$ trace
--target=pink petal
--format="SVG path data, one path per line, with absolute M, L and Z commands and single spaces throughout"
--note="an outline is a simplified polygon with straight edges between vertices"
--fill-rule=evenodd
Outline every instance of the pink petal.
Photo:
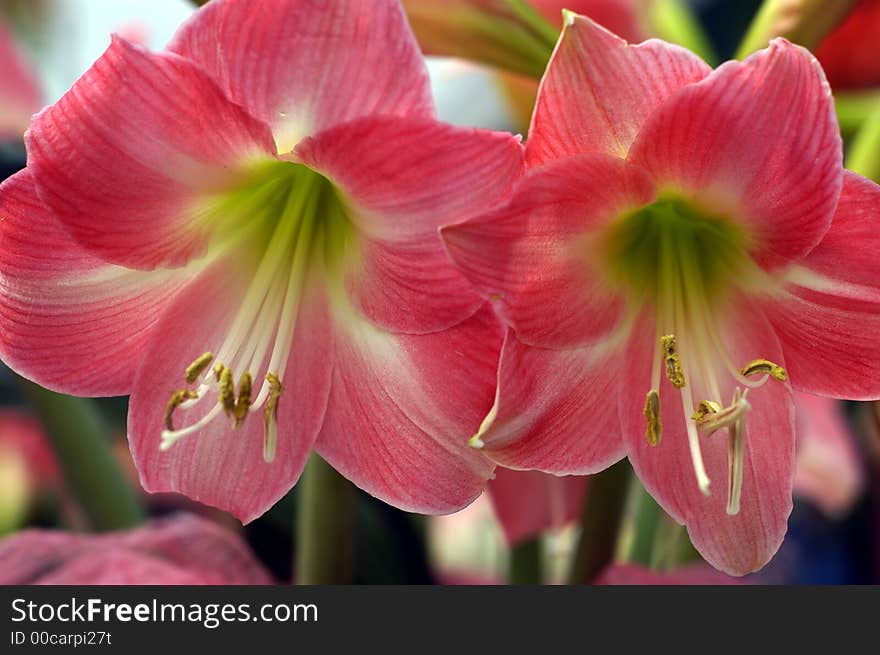
M 316 3 L 309 0 L 215 0 L 197 13 L 176 35 L 169 48 L 194 61 L 215 78 L 230 97 L 273 128 L 280 153 L 290 151 L 301 138 L 360 117 L 374 115 L 432 117 L 434 110 L 426 67 L 399 3 L 390 1 Z
M 94 584 L 270 584 L 272 579 L 239 536 L 207 520 L 183 513 L 168 518 L 156 520 L 134 530 L 96 535 L 82 535 L 50 530 L 28 530 L 0 541 L 0 584 Z
M 854 435 L 850 433 L 843 415 L 843 404 L 835 400 L 802 393 L 795 393 L 798 424 L 794 494 L 810 500 L 831 518 L 841 518 L 849 511 L 864 489 L 865 477 Z
M 35 490 L 40 491 L 46 489 L 61 490 L 63 483 L 63 478 L 54 452 L 42 427 L 32 415 L 16 409 L 2 409 L 0 413 L 0 453 L 7 449 L 22 457 L 28 470 L 29 481 Z
M 821 243 L 800 263 L 802 267 L 825 278 L 816 281 L 799 275 L 785 293 L 767 299 L 765 310 L 781 339 L 793 387 L 816 394 L 851 399 L 880 399 L 880 259 L 876 256 L 880 245 L 880 186 L 847 171 L 839 204 L 831 226 Z
M 186 386 L 183 375 L 184 369 L 205 351 L 217 352 L 227 336 L 251 274 L 237 268 L 235 261 L 222 261 L 192 282 L 165 311 L 154 331 L 134 383 L 129 412 L 129 440 L 143 487 L 150 492 L 176 491 L 200 502 L 227 510 L 245 523 L 259 517 L 297 482 L 320 427 L 326 403 L 332 369 L 330 331 L 323 298 L 316 290 L 309 289 L 301 304 L 286 374 L 279 370 L 285 387 L 277 405 L 278 442 L 275 460 L 268 464 L 263 457 L 263 410 L 251 413 L 238 430 L 231 430 L 231 421 L 222 414 L 197 433 L 183 438 L 164 452 L 159 450 L 166 406 L 173 392 Z M 192 408 L 174 413 L 174 424 L 177 429 L 195 423 L 216 403 L 216 392 Z M 252 371 L 255 390 L 263 383 L 269 358 L 268 353 L 260 367 Z
M 537 471 L 515 471 L 500 467 L 495 470 L 495 478 L 490 480 L 487 488 L 496 515 L 509 544 L 513 545 L 552 529 L 557 530 L 580 516 L 582 505 L 587 484 L 587 476 L 558 477 Z
M 270 130 L 227 99 L 214 83 L 192 63 L 172 54 L 152 54 L 115 36 L 110 47 L 58 102 L 37 115 L 27 135 L 28 159 L 41 199 L 85 248 L 110 262 L 140 268 L 181 265 L 204 250 L 208 225 L 198 225 L 199 202 L 206 194 L 230 184 L 238 168 L 255 157 L 273 157 L 274 147 Z
M 604 153 L 625 157 L 649 115 L 680 87 L 699 81 L 711 73 L 711 68 L 696 56 L 683 48 L 657 40 L 650 40 L 634 47 L 588 18 L 571 14 L 542 81 L 529 133 L 527 160 L 531 166 L 571 154 Z
M 619 216 L 654 200 L 654 189 L 644 172 L 622 160 L 604 155 L 585 155 L 552 162 L 530 171 L 523 179 L 510 201 L 500 208 L 471 221 L 443 229 L 442 234 L 448 250 L 456 264 L 484 294 L 497 300 L 500 312 L 515 329 L 519 339 L 529 344 L 551 347 L 564 347 L 593 341 L 604 336 L 619 323 L 624 307 L 623 297 L 604 283 L 604 276 L 595 268 L 601 261 L 601 243 L 592 242 L 590 236 Z
M 3 336 L 0 351 L 4 362 L 19 373 L 49 388 L 84 396 L 120 395 L 128 393 L 145 345 L 162 307 L 173 298 L 184 282 L 186 271 L 142 272 L 107 264 L 90 254 L 76 243 L 38 199 L 29 169 L 15 175 L 0 186 L 0 328 Z
M 13 35 L 4 24 L 0 22 L 0 61 L 4 62 L 0 75 L 0 140 L 21 138 L 30 121 L 32 114 L 37 112 L 42 105 L 42 94 L 35 72 L 16 42 Z
M 600 471 L 622 458 L 624 454 L 618 419 L 616 389 L 619 372 L 615 354 L 601 356 L 589 349 L 551 350 L 524 345 L 509 331 L 502 352 L 498 375 L 498 388 L 495 405 L 479 435 L 485 453 L 499 464 L 516 469 L 536 469 L 558 475 L 581 475 Z
M 687 526 L 692 543 L 706 560 L 720 570 L 737 576 L 760 569 L 773 556 L 783 539 L 792 505 L 791 493 L 794 468 L 794 415 L 791 393 L 787 385 L 771 379 L 762 387 L 750 391 L 741 503 L 739 513 L 733 516 L 726 514 L 726 492 L 728 475 L 727 436 L 723 430 L 711 436 L 700 436 L 703 457 L 711 484 L 709 497 L 703 496 L 697 485 L 688 446 L 685 423 L 680 394 L 664 377 L 659 385 L 664 435 L 658 445 L 650 447 L 645 436 L 644 398 L 650 387 L 651 354 L 653 350 L 653 326 L 647 326 L 633 342 L 620 398 L 625 440 L 633 468 L 648 491 L 673 518 Z M 768 322 L 749 305 L 742 304 L 728 316 L 724 338 L 733 362 L 747 362 L 761 357 L 785 366 L 780 346 Z M 733 383 L 720 362 L 709 362 L 721 372 L 719 383 L 725 404 L 733 394 Z M 689 383 L 695 401 L 711 397 L 702 386 Z
M 393 331 L 424 333 L 450 327 L 472 315 L 483 302 L 462 274 L 453 267 L 444 250 L 437 231 L 441 225 L 465 219 L 490 208 L 508 195 L 523 169 L 522 148 L 517 137 L 504 133 L 456 127 L 422 119 L 406 118 L 367 118 L 324 132 L 303 142 L 295 151 L 295 158 L 329 177 L 345 195 L 351 217 L 359 231 L 359 249 L 349 254 L 345 281 L 352 303 L 374 322 Z
M 646 3 L 642 0 L 530 0 L 532 4 L 555 26 L 562 27 L 562 10 L 566 9 L 588 17 L 605 28 L 631 42 L 637 42 L 645 40 L 648 36 L 646 32 Z
M 355 315 L 337 320 L 335 362 L 332 386 L 324 424 L 316 446 L 318 453 L 347 478 L 372 495 L 399 508 L 429 514 L 448 513 L 460 509 L 480 495 L 494 466 L 467 442 L 491 406 L 502 331 L 489 307 L 483 307 L 471 318 L 448 330 L 428 335 L 399 335 L 383 332 Z
M 691 564 L 675 569 L 667 571 L 653 571 L 637 564 L 619 563 L 610 566 L 603 571 L 596 580 L 594 584 L 601 585 L 699 585 L 737 585 L 744 584 L 740 579 L 729 576 L 701 563 Z
M 668 99 L 647 121 L 630 152 L 629 159 L 647 168 L 661 185 L 698 200 L 708 210 L 743 222 L 748 231 L 754 259 L 765 268 L 774 268 L 804 255 L 818 243 L 828 228 L 840 192 L 842 165 L 841 143 L 830 90 L 819 65 L 807 50 L 778 38 L 769 47 L 740 62 L 727 62 L 701 83 L 685 87 Z

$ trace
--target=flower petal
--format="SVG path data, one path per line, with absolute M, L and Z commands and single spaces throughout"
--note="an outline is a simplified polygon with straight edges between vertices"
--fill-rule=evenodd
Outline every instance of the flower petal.
M 629 159 L 647 168 L 660 185 L 676 190 L 712 211 L 743 222 L 750 233 L 753 258 L 765 268 L 774 268 L 804 255 L 820 241 L 831 221 L 840 192 L 842 168 L 841 142 L 830 90 L 819 65 L 807 50 L 778 38 L 767 48 L 740 62 L 727 62 L 702 82 L 680 89 L 648 119 L 630 152 Z
M 625 157 L 648 116 L 671 94 L 682 86 L 701 80 L 711 73 L 711 68 L 688 50 L 659 40 L 651 40 L 632 46 L 588 18 L 567 13 L 566 24 L 541 84 L 527 143 L 527 162 L 532 166 L 554 159 L 574 154 L 603 153 Z
M 172 54 L 152 54 L 115 36 L 109 48 L 58 102 L 37 115 L 27 135 L 28 159 L 41 199 L 83 246 L 109 262 L 139 268 L 182 265 L 205 249 L 208 225 L 198 225 L 200 199 L 207 193 L 229 184 L 238 168 L 256 156 L 274 156 L 274 147 L 268 127 L 252 118 L 225 97 L 218 87 L 192 63 Z
M 624 456 L 617 411 L 616 378 L 619 374 L 613 360 L 615 354 L 601 355 L 589 348 L 554 350 L 526 346 L 508 330 L 499 365 L 496 401 L 478 434 L 484 453 L 499 464 L 514 469 L 535 469 L 558 475 L 583 475 L 603 470 Z
M 794 469 L 794 412 L 789 386 L 771 379 L 761 388 L 750 390 L 742 493 L 739 513 L 730 517 L 726 512 L 726 489 L 728 477 L 727 435 L 724 430 L 700 439 L 702 454 L 711 483 L 711 496 L 705 497 L 698 488 L 689 451 L 686 427 L 680 392 L 663 377 L 660 390 L 663 436 L 658 445 L 650 447 L 645 436 L 644 397 L 650 386 L 653 326 L 648 326 L 632 341 L 628 368 L 621 387 L 621 413 L 630 462 L 645 487 L 663 508 L 676 520 L 687 525 L 691 541 L 703 557 L 720 570 L 737 576 L 760 569 L 778 549 L 785 534 L 792 503 L 791 494 Z M 741 306 L 728 317 L 726 339 L 732 361 L 746 362 L 761 356 L 784 366 L 781 349 L 769 323 L 756 310 Z M 725 402 L 732 396 L 733 384 L 730 376 L 723 376 L 720 386 Z M 688 384 L 695 400 L 711 396 L 698 384 Z
M 215 78 L 230 97 L 273 128 L 279 152 L 289 152 L 301 138 L 360 117 L 374 115 L 432 117 L 434 112 L 427 70 L 399 3 L 390 1 L 316 3 L 308 0 L 213 0 L 182 27 L 168 48 L 194 61 Z
M 310 285 L 301 302 L 290 357 L 285 369 L 279 372 L 284 388 L 277 406 L 278 443 L 274 461 L 267 463 L 263 455 L 264 424 L 262 408 L 250 414 L 238 430 L 232 431 L 230 419 L 221 414 L 197 433 L 182 438 L 163 453 L 160 448 L 166 406 L 173 392 L 185 387 L 184 368 L 205 352 L 217 353 L 229 332 L 244 293 L 248 272 L 236 269 L 236 261 L 222 261 L 195 279 L 163 314 L 146 349 L 142 366 L 136 376 L 129 411 L 129 440 L 143 487 L 152 492 L 174 491 L 231 513 L 246 523 L 260 516 L 298 481 L 323 419 L 332 368 L 330 331 L 322 293 Z M 216 395 L 210 396 L 190 409 L 179 409 L 174 415 L 174 426 L 179 429 L 195 423 L 214 406 Z M 266 377 L 269 354 L 252 372 L 255 392 Z M 258 330 L 252 331 L 250 339 L 258 338 Z
M 471 318 L 446 331 L 425 335 L 397 335 L 381 331 L 355 314 L 337 316 L 335 367 L 325 421 L 315 450 L 347 478 L 372 495 L 399 508 L 429 514 L 448 513 L 460 509 L 480 495 L 494 467 L 480 452 L 468 446 L 468 437 L 474 433 L 491 405 L 501 336 L 500 326 L 490 309 L 484 306 Z
M 129 392 L 146 343 L 157 320 L 160 308 L 172 299 L 184 283 L 187 270 L 143 272 L 106 264 L 80 247 L 41 203 L 35 191 L 30 170 L 25 169 L 0 185 L 0 355 L 5 363 L 21 374 L 51 389 L 83 396 L 121 395 Z
M 880 399 L 880 260 L 876 257 L 880 244 L 880 186 L 847 171 L 838 208 L 831 226 L 820 244 L 803 259 L 785 293 L 767 299 L 765 311 L 782 343 L 792 383 L 795 388 L 812 393 L 850 399 Z
M 495 478 L 490 480 L 487 488 L 494 510 L 508 543 L 513 545 L 552 529 L 557 530 L 580 516 L 588 478 L 584 476 L 569 476 L 559 477 L 537 471 L 515 471 L 501 467 L 495 470 Z
M 597 230 L 624 213 L 649 203 L 654 199 L 654 189 L 644 172 L 622 160 L 604 155 L 586 155 L 557 160 L 528 172 L 508 203 L 498 209 L 465 223 L 444 228 L 442 234 L 448 250 L 455 263 L 486 296 L 497 299 L 501 314 L 515 329 L 520 340 L 533 345 L 551 347 L 565 347 L 593 341 L 604 336 L 619 323 L 625 306 L 622 296 L 603 282 L 604 277 L 596 268 L 601 262 L 601 246 L 590 239 Z
M 437 231 L 441 225 L 463 220 L 488 209 L 507 196 L 522 171 L 522 145 L 511 134 L 456 127 L 422 119 L 367 118 L 320 134 L 303 142 L 295 151 L 296 159 L 324 173 L 345 195 L 351 219 L 359 230 L 358 246 L 346 261 L 346 285 L 353 304 L 377 324 L 391 330 L 418 333 L 431 332 L 457 324 L 474 313 L 483 302 L 464 276 L 451 265 Z

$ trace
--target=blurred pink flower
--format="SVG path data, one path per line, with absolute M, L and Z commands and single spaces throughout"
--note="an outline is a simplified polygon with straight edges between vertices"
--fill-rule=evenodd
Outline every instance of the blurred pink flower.
M 816 56 L 824 69 L 830 83 L 835 90 L 856 90 L 875 87 L 880 87 L 880 0 L 862 0 L 844 22 L 823 41 L 816 51 Z
M 184 514 L 156 520 L 130 531 L 91 535 L 48 530 L 30 529 L 0 541 L 0 585 L 40 584 L 47 585 L 149 585 L 221 585 L 272 584 L 271 576 L 251 552 L 241 537 L 207 520 Z
M 35 74 L 26 56 L 16 41 L 13 35 L 6 25 L 0 22 L 0 139 L 21 138 L 30 122 L 31 118 L 42 106 L 42 92 Z
M 537 471 L 519 471 L 498 467 L 495 472 L 495 478 L 488 483 L 489 496 L 496 516 L 509 544 L 513 545 L 549 530 L 557 530 L 580 516 L 584 496 L 587 486 L 587 476 L 565 476 L 559 477 Z
M 864 490 L 865 482 L 864 468 L 854 439 L 842 415 L 843 407 L 839 401 L 804 393 L 795 393 L 797 432 L 794 493 L 813 502 L 829 517 L 836 518 L 845 515 Z

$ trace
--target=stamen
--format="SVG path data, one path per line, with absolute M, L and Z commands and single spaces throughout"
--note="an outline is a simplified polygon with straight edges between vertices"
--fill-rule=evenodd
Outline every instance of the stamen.
M 264 409 L 264 429 L 263 452 L 264 461 L 268 463 L 274 461 L 277 443 L 277 405 L 280 397 L 283 391 L 283 387 L 277 375 L 270 372 L 266 376 L 266 381 L 268 382 L 270 390 Z
M 746 424 L 745 419 L 741 418 L 728 428 L 728 497 L 726 511 L 728 515 L 735 515 L 739 513 L 743 478 L 745 444 Z M 733 404 L 740 403 L 739 388 L 734 393 Z
M 240 379 L 238 388 L 238 392 L 233 411 L 234 417 L 233 429 L 239 428 L 248 413 L 248 409 L 251 403 L 252 377 L 249 372 L 245 372 Z
M 691 421 L 685 421 L 689 448 L 693 466 L 699 489 L 706 496 L 710 496 L 710 480 L 706 472 L 704 463 L 701 452 L 699 441 L 699 437 L 695 423 Z M 685 416 L 693 415 L 694 411 L 693 402 L 689 387 L 683 387 L 681 390 L 682 406 Z
M 223 409 L 227 416 L 232 416 L 235 410 L 236 398 L 233 375 L 230 369 L 224 365 L 217 364 L 221 367 L 218 375 L 217 368 L 215 365 L 215 373 L 218 377 L 219 387 L 219 401 Z
M 769 375 L 775 379 L 784 382 L 788 380 L 787 373 L 784 368 L 766 359 L 756 359 L 749 363 L 741 369 L 741 374 L 746 377 L 756 374 L 764 374 Z
M 743 419 L 751 407 L 746 398 L 748 389 L 743 393 L 737 388 L 731 405 L 722 409 L 700 415 L 700 410 L 695 411 L 692 417 L 699 430 L 703 431 L 706 435 L 710 435 L 719 429 L 728 427 Z M 702 401 L 705 403 L 715 405 L 717 408 L 717 403 L 712 403 L 712 401 Z
M 699 404 L 691 417 L 698 425 L 706 419 L 711 414 L 715 414 L 722 411 L 722 408 L 720 404 L 716 402 L 708 400 L 702 400 Z
M 166 451 L 182 438 L 197 432 L 205 427 L 218 416 L 221 410 L 221 406 L 218 402 L 212 408 L 204 417 L 197 422 L 185 428 L 177 430 L 163 430 L 161 436 L 160 451 Z
M 649 445 L 656 446 L 661 441 L 663 432 L 661 419 L 659 394 L 657 390 L 653 389 L 646 394 L 646 400 L 644 408 L 644 414 L 647 420 L 646 437 Z
M 191 364 L 185 369 L 185 379 L 188 384 L 193 384 L 197 379 L 207 368 L 213 359 L 213 353 L 209 352 L 205 352 Z
M 166 407 L 165 416 L 165 426 L 168 431 L 174 431 L 172 418 L 174 411 L 184 402 L 187 400 L 197 398 L 197 393 L 189 389 L 180 389 L 173 393 Z
M 661 343 L 663 350 L 667 377 L 672 385 L 679 389 L 685 386 L 686 382 L 680 358 L 677 350 L 676 337 L 672 334 L 661 336 Z

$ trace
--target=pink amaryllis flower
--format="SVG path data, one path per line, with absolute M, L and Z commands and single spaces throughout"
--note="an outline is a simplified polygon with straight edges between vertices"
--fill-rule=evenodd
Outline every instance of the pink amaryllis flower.
M 743 62 L 728 62 L 713 71 L 689 51 L 654 39 L 634 47 L 587 19 L 571 14 L 542 83 L 527 147 L 528 172 L 504 207 L 444 232 L 448 249 L 461 268 L 496 305 L 512 328 L 502 351 L 496 403 L 471 442 L 502 465 L 579 475 L 601 470 L 626 454 L 647 489 L 674 518 L 687 525 L 692 541 L 710 563 L 728 572 L 742 574 L 762 567 L 781 544 L 790 510 L 794 457 L 794 414 L 790 387 L 835 397 L 874 398 L 880 395 L 880 263 L 875 255 L 880 187 L 842 168 L 841 144 L 829 89 L 817 61 L 805 50 L 781 39 Z
M 0 20 L 0 85 L 0 139 L 21 138 L 30 121 L 32 114 L 39 110 L 42 105 L 42 93 L 34 71 L 7 26 Z
M 0 585 L 221 585 L 272 584 L 272 578 L 240 537 L 208 520 L 185 514 L 157 520 L 133 530 L 95 535 L 85 535 L 45 529 L 30 529 L 0 541 Z
M 500 467 L 495 470 L 495 476 L 486 487 L 495 515 L 509 544 L 513 545 L 537 536 L 548 530 L 558 530 L 580 516 L 587 487 L 587 476 L 569 476 L 559 477 L 537 471 L 515 471 Z
M 61 100 L 38 115 L 27 135 L 28 167 L 0 190 L 2 237 L 0 248 L 0 322 L 3 358 L 12 368 L 48 387 L 77 395 L 131 394 L 128 435 L 143 485 L 149 491 L 177 491 L 232 512 L 245 522 L 259 516 L 295 483 L 312 448 L 361 488 L 403 509 L 425 512 L 453 511 L 479 495 L 494 466 L 465 444 L 491 403 L 502 336 L 491 309 L 448 260 L 436 231 L 439 225 L 480 212 L 506 195 L 522 168 L 522 145 L 509 134 L 451 127 L 435 120 L 427 73 L 399 3 L 214 0 L 182 27 L 165 53 L 154 54 L 118 38 Z

